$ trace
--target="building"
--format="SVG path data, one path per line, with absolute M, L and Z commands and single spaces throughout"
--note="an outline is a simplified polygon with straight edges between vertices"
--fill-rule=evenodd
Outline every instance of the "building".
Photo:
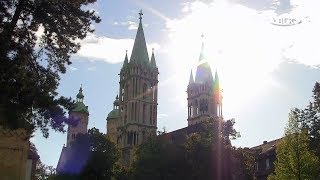
M 279 141 L 281 139 L 277 139 L 269 142 L 265 141 L 264 140 L 263 144 L 250 148 L 252 151 L 255 157 L 255 171 L 254 175 L 256 179 L 257 180 L 267 180 L 267 177 L 274 172 L 274 163 L 276 159 L 276 145 Z
M 156 63 L 154 52 L 153 51 L 150 60 L 148 54 L 143 30 L 142 19 L 142 13 L 140 12 L 140 20 L 130 60 L 130 62 L 126 53 L 124 62 L 120 72 L 119 92 L 113 104 L 113 110 L 108 114 L 107 121 L 107 136 L 113 141 L 118 144 L 122 152 L 122 164 L 130 165 L 133 147 L 142 143 L 149 137 L 156 135 L 157 125 L 157 98 L 158 90 L 157 86 L 158 82 L 158 69 Z M 210 117 L 222 119 L 222 97 L 219 85 L 219 80 L 217 70 L 215 73 L 215 78 L 213 78 L 211 67 L 205 57 L 204 52 L 204 44 L 203 42 L 195 78 L 194 78 L 191 70 L 189 84 L 187 88 L 188 98 L 188 127 L 174 131 L 170 137 L 179 136 L 178 134 L 183 134 L 195 131 L 199 128 L 191 127 L 206 120 Z
M 114 102 L 113 110 L 107 115 L 107 136 L 119 146 L 121 150 L 121 160 L 124 165 L 129 165 L 131 160 L 133 147 L 141 144 L 146 141 L 147 138 L 151 136 L 156 136 L 157 126 L 157 121 L 158 77 L 159 72 L 156 63 L 154 52 L 153 51 L 150 59 L 148 54 L 147 47 L 142 24 L 142 13 L 140 11 L 139 24 L 130 60 L 130 62 L 126 53 L 123 65 L 120 71 L 119 92 Z
M 76 96 L 76 101 L 75 106 L 69 113 L 69 117 L 73 122 L 70 123 L 68 127 L 67 134 L 67 141 L 66 146 L 63 146 L 57 166 L 56 171 L 57 169 L 57 173 L 76 173 L 80 172 L 80 171 L 85 164 L 87 158 L 84 154 L 80 154 L 83 152 L 73 152 L 71 148 L 70 148 L 72 143 L 75 139 L 78 134 L 86 134 L 88 130 L 87 125 L 88 127 L 88 123 L 89 113 L 88 108 L 89 107 L 84 104 L 84 99 L 83 90 L 81 86 L 78 93 Z M 69 163 L 71 158 L 76 156 L 82 157 L 77 159 L 80 160 L 75 163 Z
M 192 69 L 190 75 L 189 84 L 187 88 L 188 102 L 188 126 L 200 123 L 206 120 L 210 117 L 217 117 L 222 118 L 222 96 L 221 91 L 219 85 L 219 80 L 217 70 L 215 73 L 215 79 L 213 79 L 211 68 L 204 54 L 204 43 L 202 43 L 202 46 L 199 59 L 199 64 L 196 71 L 195 80 L 193 76 Z

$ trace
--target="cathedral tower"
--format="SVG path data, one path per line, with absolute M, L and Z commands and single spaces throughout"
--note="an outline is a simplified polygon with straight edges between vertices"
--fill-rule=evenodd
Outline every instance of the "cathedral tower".
M 108 115 L 107 122 L 108 126 L 116 125 L 115 126 L 117 130 L 116 142 L 122 150 L 122 161 L 126 164 L 130 163 L 131 151 L 134 146 L 139 145 L 147 140 L 148 137 L 156 135 L 157 125 L 158 76 L 159 72 L 156 63 L 155 56 L 153 50 L 150 60 L 148 53 L 142 23 L 142 12 L 140 12 L 139 24 L 130 60 L 130 62 L 126 53 L 123 65 L 120 71 L 119 94 L 119 114 L 112 113 L 110 118 Z M 107 134 L 112 140 L 112 127 L 107 127 L 108 131 Z M 111 121 L 117 121 L 117 123 L 111 123 Z M 116 119 L 116 115 L 119 120 L 111 120 Z
M 79 134 L 83 134 L 87 133 L 88 119 L 89 114 L 88 107 L 83 103 L 84 97 L 82 87 L 80 87 L 79 92 L 76 96 L 76 103 L 74 109 L 69 112 L 69 117 L 74 120 L 75 120 L 74 125 L 73 123 L 68 126 L 67 135 L 67 147 L 70 147 L 71 142 L 74 140 L 78 133 Z
M 222 117 L 222 100 L 221 91 L 219 85 L 219 80 L 217 70 L 215 74 L 215 79 L 213 79 L 211 68 L 208 62 L 205 57 L 204 52 L 204 44 L 203 42 L 199 59 L 199 64 L 196 71 L 196 75 L 194 80 L 192 70 L 190 75 L 189 84 L 187 88 L 188 102 L 188 125 L 192 125 L 201 122 L 205 121 L 209 117 Z

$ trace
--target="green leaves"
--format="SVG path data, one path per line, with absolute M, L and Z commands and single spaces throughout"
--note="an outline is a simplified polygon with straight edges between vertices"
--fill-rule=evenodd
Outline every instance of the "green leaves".
M 70 98 L 59 97 L 56 91 L 60 80 L 59 75 L 66 72 L 66 66 L 71 64 L 70 56 L 79 50 L 80 46 L 77 40 L 85 38 L 88 33 L 93 32 L 92 26 L 92 22 L 100 23 L 100 18 L 96 15 L 94 11 L 86 10 L 84 6 L 95 2 L 97 0 L 77 0 L 73 1 L 65 0 L 11 0 L 9 1 L 0 1 L 0 91 L 0 105 L 2 110 L 0 116 L 4 120 L 0 122 L 0 125 L 13 129 L 20 128 L 25 128 L 32 131 L 36 128 L 40 129 L 47 138 L 49 126 L 58 131 L 64 131 L 63 125 L 67 123 L 65 110 L 70 110 L 72 103 Z
M 299 126 L 298 120 L 293 111 L 289 115 L 289 121 L 287 126 L 285 130 L 285 136 L 281 139 L 277 145 L 276 149 L 277 159 L 275 163 L 275 174 L 267 178 L 270 179 L 290 179 L 294 180 L 311 179 L 317 179 L 319 176 L 318 171 L 319 163 L 319 159 L 309 148 L 309 141 L 307 131 Z

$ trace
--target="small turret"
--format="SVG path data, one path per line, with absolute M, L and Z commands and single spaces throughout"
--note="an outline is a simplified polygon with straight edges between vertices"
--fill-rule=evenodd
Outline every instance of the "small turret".
M 129 61 L 128 63 L 127 51 L 126 49 L 126 53 L 124 62 L 122 68 L 123 69 L 127 67 L 128 67 Z
M 152 48 L 152 53 L 151 60 L 150 64 L 151 68 L 156 68 L 157 67 L 154 54 L 154 48 Z
M 192 70 L 191 70 L 189 82 L 189 86 L 190 85 L 194 83 L 194 80 Z
M 72 109 L 72 112 L 82 112 L 88 114 L 89 114 L 88 108 L 89 107 L 85 105 L 84 102 L 84 97 L 83 93 L 82 84 L 77 95 L 76 96 L 76 101 L 74 109 Z

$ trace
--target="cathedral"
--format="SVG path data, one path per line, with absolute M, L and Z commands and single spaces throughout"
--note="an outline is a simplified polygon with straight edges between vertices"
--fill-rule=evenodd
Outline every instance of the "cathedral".
M 124 61 L 119 74 L 119 93 L 115 98 L 113 105 L 113 109 L 106 117 L 107 138 L 117 144 L 121 151 L 121 164 L 129 166 L 132 159 L 133 148 L 143 143 L 150 137 L 155 137 L 157 130 L 158 83 L 158 77 L 159 73 L 153 49 L 150 58 L 149 56 L 143 29 L 142 18 L 142 12 L 140 12 L 139 23 L 130 59 L 125 53 Z M 205 121 L 210 117 L 222 119 L 222 98 L 217 70 L 215 73 L 214 78 L 209 64 L 204 55 L 204 43 L 202 43 L 198 66 L 194 77 L 191 70 L 189 83 L 187 87 L 187 99 L 188 127 L 177 130 L 166 134 L 172 137 L 181 137 L 191 132 L 196 131 L 197 124 Z M 84 97 L 82 88 L 81 86 L 78 95 L 77 93 L 76 105 L 74 109 L 69 112 L 69 116 L 80 119 L 80 121 L 77 126 L 69 126 L 67 134 L 67 144 L 63 147 L 57 167 L 57 171 L 63 172 L 63 168 L 69 152 L 68 151 L 71 143 L 79 133 L 87 133 L 88 118 L 89 114 L 88 108 L 84 103 Z
M 122 156 L 121 160 L 123 164 L 130 164 L 133 147 L 142 144 L 149 136 L 156 136 L 157 126 L 158 76 L 159 72 L 156 63 L 154 51 L 149 59 L 142 23 L 142 13 L 140 12 L 139 24 L 130 60 L 126 54 L 120 73 L 119 86 L 119 92 L 113 104 L 113 110 L 108 114 L 107 121 L 107 136 L 120 147 Z M 194 125 L 202 122 L 208 119 L 208 117 L 217 117 L 222 118 L 222 98 L 219 83 L 218 73 L 216 71 L 213 79 L 211 68 L 204 55 L 204 43 L 202 43 L 202 47 L 199 59 L 199 64 L 197 68 L 195 79 L 191 70 L 189 84 L 187 88 L 188 100 L 188 126 L 192 127 Z
M 156 136 L 157 126 L 157 121 L 158 77 L 159 72 L 156 63 L 154 51 L 149 59 L 142 23 L 142 13 L 140 12 L 140 20 L 131 55 L 130 61 L 126 53 L 123 65 L 119 74 L 120 77 L 119 82 L 119 92 L 113 104 L 113 110 L 107 115 L 107 136 L 118 145 L 121 150 L 122 163 L 126 164 L 130 161 L 133 147 L 142 144 L 149 136 Z

